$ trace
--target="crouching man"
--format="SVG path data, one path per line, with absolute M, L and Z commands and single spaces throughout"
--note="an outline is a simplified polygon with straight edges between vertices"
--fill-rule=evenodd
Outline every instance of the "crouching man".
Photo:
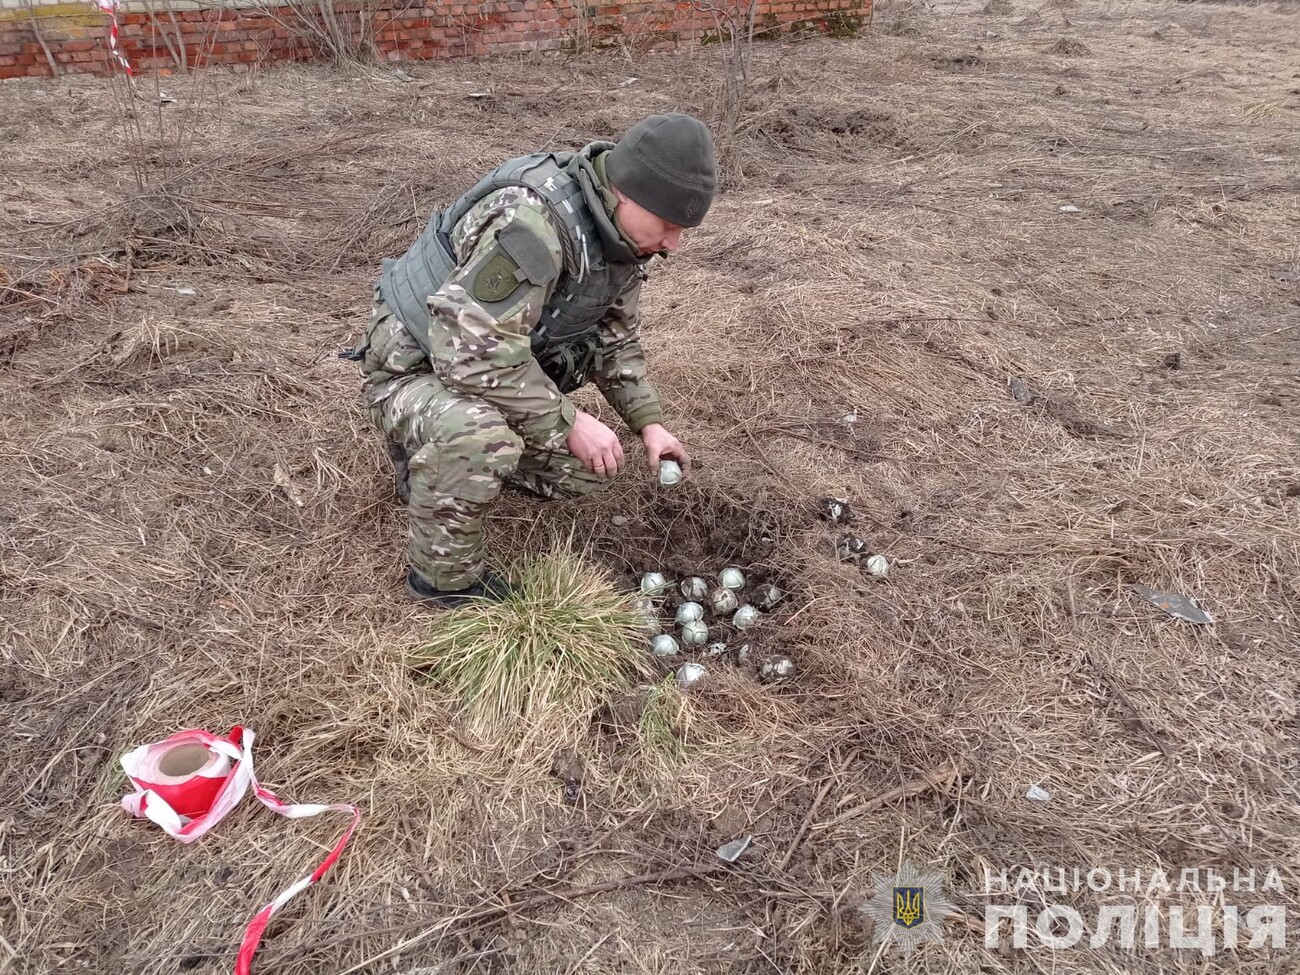
M 683 445 L 662 425 L 662 411 L 639 340 L 638 301 L 648 260 L 677 250 L 684 230 L 702 223 L 716 188 L 714 150 L 707 126 L 687 115 L 655 115 L 633 126 L 618 143 L 594 142 L 576 152 L 537 153 L 506 161 L 431 221 L 404 256 L 384 262 L 366 335 L 352 355 L 362 364 L 364 401 L 394 460 L 397 491 L 410 510 L 408 595 L 431 604 L 452 606 L 474 597 L 502 598 L 510 585 L 484 564 L 482 520 L 504 484 L 546 498 L 585 495 L 605 485 L 625 464 L 617 434 L 593 416 L 576 409 L 567 395 L 591 381 L 642 441 L 652 471 L 664 457 L 689 465 Z

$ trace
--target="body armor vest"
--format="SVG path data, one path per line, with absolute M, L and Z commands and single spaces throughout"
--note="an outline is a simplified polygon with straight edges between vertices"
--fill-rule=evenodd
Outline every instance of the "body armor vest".
M 576 153 L 537 153 L 506 161 L 445 210 L 434 214 L 422 234 L 401 258 L 385 260 L 379 281 L 380 294 L 428 355 L 430 348 L 427 297 L 438 291 L 457 266 L 449 235 L 471 207 L 493 191 L 512 186 L 525 186 L 544 200 L 559 231 L 565 266 L 530 338 L 534 357 L 563 393 L 580 387 L 600 364 L 599 322 L 619 296 L 641 272 L 641 264 L 607 261 L 599 219 L 609 224 L 605 212 L 594 213 L 581 181 L 592 176 L 580 170 L 586 158 Z M 609 148 L 601 143 L 590 148 Z

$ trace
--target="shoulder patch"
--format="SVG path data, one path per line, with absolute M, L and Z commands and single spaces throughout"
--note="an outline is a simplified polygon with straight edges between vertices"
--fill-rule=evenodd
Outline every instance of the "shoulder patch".
M 518 287 L 521 268 L 503 248 L 494 250 L 490 256 L 477 270 L 472 281 L 471 293 L 475 299 L 481 303 L 494 303 L 499 302 L 510 296 Z
M 513 220 L 498 232 L 497 238 L 501 248 L 517 266 L 530 283 L 536 285 L 548 285 L 558 278 L 561 267 L 544 240 L 525 221 Z

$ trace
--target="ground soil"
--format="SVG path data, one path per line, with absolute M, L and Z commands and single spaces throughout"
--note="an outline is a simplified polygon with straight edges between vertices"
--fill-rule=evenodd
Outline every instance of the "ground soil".
M 1300 203 L 1300 85 L 1295 4 L 995 2 L 880 5 L 866 37 L 757 45 L 743 112 L 724 112 L 718 47 L 678 53 L 613 52 L 462 63 L 210 73 L 141 84 L 137 99 L 103 78 L 0 86 L 0 610 L 0 971 L 225 972 L 250 913 L 316 861 L 341 824 L 329 817 L 288 823 L 248 803 L 192 848 L 121 814 L 120 752 L 184 727 L 253 726 L 265 782 L 296 800 L 359 803 L 364 823 L 338 868 L 276 918 L 259 958 L 258 972 L 1131 972 L 1291 970 L 1297 959 L 1283 949 L 1215 953 L 1081 945 L 1069 950 L 984 948 L 984 872 L 1037 864 L 1119 870 L 1278 870 L 1285 892 L 1144 892 L 1137 900 L 1171 906 L 1300 902 L 1300 662 Z M 667 497 L 636 464 L 601 497 L 550 506 L 506 496 L 491 516 L 491 549 L 501 561 L 569 537 L 627 583 L 649 567 L 712 572 L 733 561 L 780 580 L 792 594 L 758 640 L 798 661 L 795 679 L 771 686 L 728 664 L 692 692 L 681 763 L 650 774 L 616 713 L 561 750 L 564 774 L 491 775 L 457 731 L 454 710 L 406 671 L 401 654 L 437 621 L 402 598 L 404 511 L 393 503 L 386 456 L 358 406 L 356 369 L 335 357 L 363 328 L 379 260 L 403 250 L 430 214 L 497 160 L 542 146 L 573 148 L 660 110 L 692 110 L 716 123 L 727 182 L 707 222 L 651 277 L 644 336 L 670 422 L 696 461 L 692 480 Z M 860 906 L 901 858 L 940 874 L 958 914 L 911 960 L 878 953 Z M 849 498 L 856 532 L 893 565 L 886 581 L 838 559 L 818 498 Z M 1133 583 L 1194 595 L 1217 622 L 1192 627 L 1135 597 Z M 715 846 L 752 833 L 755 845 L 733 868 L 716 869 Z M 1085 889 L 1050 897 L 1092 920 L 1107 897 Z

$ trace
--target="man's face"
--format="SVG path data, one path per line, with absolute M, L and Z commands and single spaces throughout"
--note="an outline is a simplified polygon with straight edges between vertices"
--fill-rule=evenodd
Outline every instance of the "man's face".
M 642 256 L 663 251 L 671 253 L 679 248 L 684 228 L 663 219 L 636 203 L 616 189 L 619 202 L 616 213 L 619 224 L 623 231 L 637 246 Z

